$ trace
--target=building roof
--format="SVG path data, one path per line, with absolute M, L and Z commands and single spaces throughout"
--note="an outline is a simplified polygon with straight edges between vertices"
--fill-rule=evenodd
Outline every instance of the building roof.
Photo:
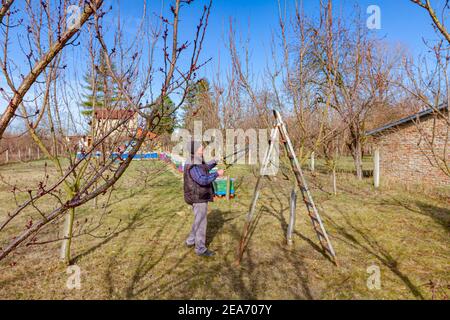
M 414 122 L 416 120 L 435 114 L 436 110 L 435 108 L 430 108 L 399 120 L 385 125 L 376 129 L 366 132 L 367 137 L 368 136 L 373 136 L 381 134 L 386 131 L 394 128 L 398 128 L 400 126 Z M 437 111 L 442 112 L 440 111 L 448 110 L 448 105 L 443 104 L 437 108 Z
M 112 110 L 106 109 L 97 109 L 94 113 L 94 115 L 95 119 L 100 120 L 120 120 L 129 118 L 133 117 L 136 113 L 135 111 L 131 110 L 116 109 Z
M 156 139 L 158 136 L 158 135 L 152 132 L 148 132 L 146 138 L 152 140 Z M 143 131 L 143 129 L 142 128 L 138 128 L 137 132 L 137 136 L 138 138 L 142 137 Z

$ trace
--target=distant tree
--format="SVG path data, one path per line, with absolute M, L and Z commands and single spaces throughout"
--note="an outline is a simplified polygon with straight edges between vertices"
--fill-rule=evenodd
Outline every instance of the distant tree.
M 158 123 L 157 129 L 155 133 L 158 135 L 168 134 L 172 134 L 177 125 L 176 110 L 176 106 L 169 96 L 165 96 L 163 103 L 159 104 L 158 109 L 159 107 L 159 113 L 161 117 L 159 120 L 155 118 L 155 122 L 159 122 Z
M 102 51 L 98 60 L 98 64 L 96 65 L 87 72 L 84 78 L 86 84 L 82 87 L 88 92 L 84 96 L 84 100 L 81 105 L 83 109 L 82 115 L 91 118 L 95 108 L 108 109 L 112 109 L 120 99 L 117 86 L 108 72 L 108 68 Z
M 395 66 L 402 60 L 400 55 L 389 53 L 380 41 L 372 37 L 365 27 L 361 22 L 360 16 L 356 16 L 355 22 L 346 25 L 344 21 L 334 15 L 331 0 L 323 7 L 322 20 L 327 22 L 324 28 L 320 23 L 311 27 L 313 31 L 311 40 L 313 44 L 312 53 L 312 59 L 318 67 L 315 74 L 320 84 L 318 89 L 328 97 L 327 105 L 338 114 L 348 133 L 347 146 L 353 158 L 358 179 L 363 179 L 363 169 L 362 164 L 364 147 L 367 140 L 365 132 L 372 115 L 382 106 L 391 105 L 395 97 L 396 87 L 392 84 L 397 78 Z
M 191 85 L 185 103 L 182 108 L 182 126 L 187 129 L 193 130 L 194 122 L 197 121 L 202 121 L 204 129 L 217 128 L 220 126 L 220 122 L 218 114 L 218 108 L 212 97 L 209 80 L 203 78 Z

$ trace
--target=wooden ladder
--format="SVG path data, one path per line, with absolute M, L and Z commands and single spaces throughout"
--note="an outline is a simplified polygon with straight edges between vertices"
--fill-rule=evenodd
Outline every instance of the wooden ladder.
M 250 208 L 238 250 L 238 254 L 237 265 L 241 262 L 245 248 L 245 245 L 254 216 L 262 185 L 262 179 L 266 173 L 268 168 L 273 150 L 279 134 L 284 145 L 294 173 L 298 186 L 301 191 L 304 204 L 305 204 L 315 232 L 324 251 L 337 266 L 338 264 L 336 255 L 321 218 L 310 191 L 306 180 L 296 155 L 285 124 L 279 112 L 274 110 L 274 115 L 276 120 L 276 124 L 272 130 L 268 149 L 266 153 L 260 174 L 258 178 Z

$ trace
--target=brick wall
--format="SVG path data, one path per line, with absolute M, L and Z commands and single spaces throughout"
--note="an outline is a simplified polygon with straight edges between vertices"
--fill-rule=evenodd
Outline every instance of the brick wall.
M 375 138 L 375 146 L 380 149 L 380 166 L 382 183 L 392 181 L 399 182 L 403 184 L 426 184 L 430 186 L 450 186 L 450 178 L 441 170 L 437 168 L 436 157 L 433 157 L 433 152 L 443 159 L 446 151 L 446 155 L 447 165 L 450 160 L 450 145 L 449 128 L 443 118 L 439 119 L 432 116 L 420 120 L 420 124 L 412 122 L 401 127 L 388 130 Z M 435 141 L 433 149 L 429 144 L 425 142 L 424 136 L 429 137 L 430 141 L 434 131 Z

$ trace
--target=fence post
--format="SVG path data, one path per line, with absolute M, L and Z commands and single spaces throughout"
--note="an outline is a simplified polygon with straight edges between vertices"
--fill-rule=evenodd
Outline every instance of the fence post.
M 31 149 L 29 146 L 28 151 L 28 160 L 31 161 L 32 160 Z
M 378 147 L 377 147 L 374 152 L 374 184 L 375 188 L 379 188 L 380 186 L 380 151 Z
M 297 197 L 296 188 L 294 187 L 291 193 L 290 200 L 290 218 L 287 233 L 287 243 L 289 246 L 293 245 L 293 241 L 292 238 L 295 227 L 296 217 L 296 209 Z
M 22 161 L 21 154 L 21 149 L 18 150 L 19 161 L 21 162 Z
M 37 160 L 40 160 L 40 149 L 38 146 L 37 151 Z
M 230 176 L 227 177 L 226 196 L 226 200 L 228 201 L 230 200 L 231 186 L 231 180 Z
M 311 172 L 315 172 L 315 152 L 312 152 L 311 155 L 310 164 L 310 168 Z
M 337 185 L 336 168 L 336 164 L 333 168 L 332 172 L 333 188 L 333 192 L 336 197 L 337 195 Z
M 6 150 L 5 157 L 6 155 L 6 163 L 9 163 L 9 150 Z

